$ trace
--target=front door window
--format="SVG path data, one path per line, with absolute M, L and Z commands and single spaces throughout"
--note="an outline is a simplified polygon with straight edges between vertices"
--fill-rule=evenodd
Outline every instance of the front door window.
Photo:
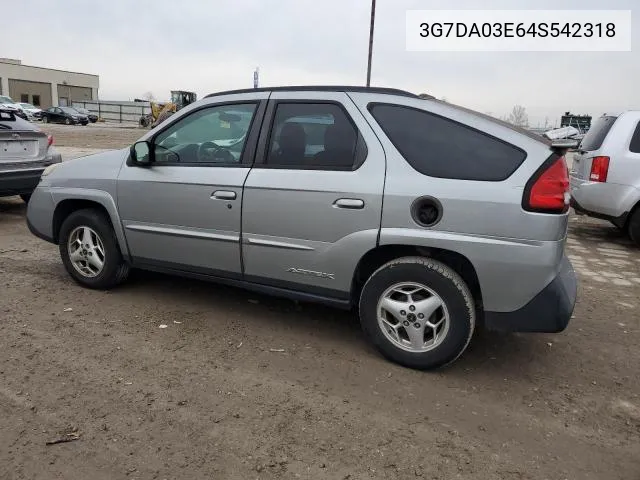
M 249 104 L 222 105 L 206 108 L 195 112 L 183 118 L 158 135 L 154 142 L 155 158 L 156 163 L 183 164 L 200 164 L 204 163 L 223 164 L 240 164 L 246 140 L 257 105 L 253 103 Z

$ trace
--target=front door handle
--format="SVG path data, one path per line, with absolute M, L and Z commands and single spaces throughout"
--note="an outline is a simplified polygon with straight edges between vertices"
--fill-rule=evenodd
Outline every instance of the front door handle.
M 365 204 L 363 200 L 359 199 L 347 198 L 341 198 L 334 202 L 333 206 L 337 208 L 350 209 L 363 209 Z
M 235 191 L 231 191 L 217 190 L 219 191 L 214 191 L 212 195 L 211 196 L 212 199 L 225 200 L 235 200 L 237 196 Z

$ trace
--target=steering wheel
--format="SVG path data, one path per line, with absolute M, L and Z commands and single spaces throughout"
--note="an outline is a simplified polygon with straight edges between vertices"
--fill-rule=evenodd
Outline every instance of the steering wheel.
M 233 155 L 227 150 L 215 144 L 214 142 L 209 141 L 207 142 L 203 142 L 198 148 L 198 159 L 202 162 L 232 162 L 234 159 Z

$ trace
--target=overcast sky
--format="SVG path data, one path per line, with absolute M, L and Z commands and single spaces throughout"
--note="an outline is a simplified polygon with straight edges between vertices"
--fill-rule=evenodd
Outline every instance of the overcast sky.
M 27 64 L 96 74 L 100 76 L 100 98 L 107 100 L 130 100 L 150 91 L 161 100 L 167 100 L 171 89 L 194 90 L 201 96 L 217 90 L 251 87 L 254 67 L 260 66 L 260 86 L 303 84 L 365 84 L 370 0 L 64 0 L 4 0 L 3 5 L 2 39 L 0 57 L 18 58 Z M 372 85 L 402 88 L 418 93 L 423 92 L 497 116 L 507 114 L 516 103 L 526 107 L 532 126 L 547 119 L 553 124 L 565 110 L 597 116 L 603 113 L 640 108 L 640 46 L 638 31 L 640 12 L 639 0 L 475 0 L 377 0 Z M 632 52 L 577 53 L 533 52 L 447 53 L 407 52 L 405 48 L 405 12 L 409 9 L 632 9 Z

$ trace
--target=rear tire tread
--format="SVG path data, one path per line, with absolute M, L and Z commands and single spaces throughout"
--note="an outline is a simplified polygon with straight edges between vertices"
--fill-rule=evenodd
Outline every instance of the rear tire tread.
M 469 326 L 469 331 L 462 345 L 454 356 L 446 361 L 427 365 L 423 367 L 414 365 L 404 364 L 410 368 L 428 369 L 446 367 L 457 360 L 464 352 L 467 348 L 474 334 L 476 326 L 476 303 L 472 293 L 467 285 L 460 275 L 447 265 L 439 261 L 426 257 L 414 256 L 416 257 L 402 257 L 389 261 L 377 269 L 367 280 L 363 286 L 359 302 L 359 309 L 361 313 L 365 311 L 366 307 L 363 303 L 364 298 L 364 294 L 372 280 L 382 271 L 391 268 L 406 265 L 422 265 L 425 269 L 436 272 L 451 282 L 459 292 L 464 301 L 468 316 Z M 371 334 L 363 321 L 362 323 L 363 329 L 367 335 L 371 338 Z M 449 321 L 456 321 L 453 317 Z M 391 360 L 402 363 L 396 359 Z M 385 352 L 381 352 L 386 356 L 388 356 Z M 439 347 L 431 352 L 437 351 Z
M 640 246 L 640 206 L 634 210 L 631 216 L 628 223 L 628 234 L 632 241 L 638 246 Z

